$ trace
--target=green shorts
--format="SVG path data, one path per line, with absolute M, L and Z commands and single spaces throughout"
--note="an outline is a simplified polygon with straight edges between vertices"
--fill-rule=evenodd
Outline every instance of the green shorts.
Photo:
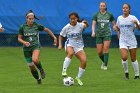
M 103 44 L 104 41 L 111 41 L 111 36 L 106 36 L 104 37 L 96 37 L 96 44 Z
M 34 50 L 40 50 L 40 46 L 33 46 L 29 47 L 23 47 L 24 56 L 26 60 L 27 63 L 32 63 L 32 54 Z

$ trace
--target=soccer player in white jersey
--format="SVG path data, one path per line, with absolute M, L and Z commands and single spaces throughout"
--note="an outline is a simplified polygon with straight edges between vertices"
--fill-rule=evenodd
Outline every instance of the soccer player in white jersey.
M 4 27 L 3 29 L 1 22 L 0 25 L 0 32 L 3 32 L 4 31 Z
M 84 45 L 83 39 L 82 37 L 82 33 L 87 26 L 88 28 L 88 24 L 85 20 L 81 22 L 77 22 L 79 21 L 79 17 L 77 13 L 75 12 L 71 12 L 73 13 L 69 14 L 70 23 L 69 23 L 64 27 L 60 33 L 59 40 L 59 44 L 58 49 L 62 49 L 62 45 L 63 37 L 67 37 L 67 41 L 65 43 L 65 48 L 67 55 L 65 58 L 63 65 L 62 76 L 66 77 L 67 75 L 67 73 L 66 72 L 68 67 L 71 62 L 71 60 L 74 54 L 75 54 L 78 59 L 79 59 L 81 63 L 80 65 L 78 74 L 75 79 L 76 79 L 79 85 L 83 85 L 82 81 L 80 79 L 84 73 L 85 72 L 86 64 L 86 55 L 83 49 Z
M 123 6 L 123 15 L 119 16 L 117 20 L 116 26 L 112 27 L 115 28 L 113 29 L 120 32 L 119 42 L 120 50 L 122 61 L 123 69 L 124 67 L 125 77 L 127 79 L 129 79 L 128 63 L 128 50 L 129 50 L 132 63 L 134 69 L 135 75 L 134 79 L 139 79 L 139 66 L 138 62 L 136 58 L 136 53 L 137 43 L 136 38 L 134 34 L 134 30 L 136 27 L 139 31 L 140 29 L 140 24 L 138 20 L 134 15 L 130 15 L 130 10 L 131 8 L 129 4 L 125 3 Z

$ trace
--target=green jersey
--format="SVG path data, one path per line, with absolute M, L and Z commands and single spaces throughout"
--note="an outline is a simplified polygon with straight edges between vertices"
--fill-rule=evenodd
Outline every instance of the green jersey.
M 19 33 L 19 35 L 23 35 L 23 40 L 27 42 L 30 42 L 30 47 L 34 46 L 35 45 L 39 46 L 38 45 L 40 46 L 39 37 L 39 31 L 43 31 L 44 30 L 44 26 L 41 25 L 34 22 L 32 26 L 31 27 L 26 24 L 26 23 L 20 26 Z
M 96 21 L 97 26 L 96 29 L 97 29 L 96 32 L 96 36 L 98 37 L 111 36 L 110 22 L 114 21 L 114 18 L 112 14 L 108 12 L 107 12 L 104 14 L 100 13 L 102 12 L 98 12 L 93 16 L 93 20 Z

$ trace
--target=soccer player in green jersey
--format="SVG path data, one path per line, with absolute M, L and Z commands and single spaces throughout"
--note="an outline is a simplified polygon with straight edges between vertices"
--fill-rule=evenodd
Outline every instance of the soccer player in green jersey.
M 18 37 L 18 41 L 23 44 L 23 46 L 24 56 L 28 65 L 33 76 L 37 81 L 38 84 L 41 84 L 41 79 L 42 78 L 43 79 L 45 78 L 45 74 L 44 69 L 43 70 L 40 60 L 39 62 L 40 49 L 39 34 L 39 32 L 45 30 L 43 31 L 48 32 L 48 34 L 52 36 L 54 40 L 54 44 L 56 45 L 57 43 L 57 39 L 53 33 L 47 28 L 41 25 L 36 23 L 35 21 L 34 23 L 34 19 L 37 19 L 35 15 L 32 11 L 33 10 L 31 10 L 27 12 L 26 17 L 26 21 L 28 21 L 24 24 L 20 26 Z M 40 79 L 40 77 L 36 68 L 37 67 L 39 69 L 41 76 L 41 78 Z
M 112 14 L 108 12 L 107 11 L 107 7 L 106 2 L 100 2 L 100 11 L 96 13 L 93 17 L 92 26 L 92 37 L 95 37 L 96 36 L 96 44 L 98 55 L 102 61 L 103 62 L 101 66 L 101 69 L 107 70 L 107 66 L 109 55 L 109 48 L 111 41 L 111 33 L 110 26 L 110 22 L 112 22 L 113 27 L 115 24 L 114 18 Z M 96 28 L 96 35 L 95 33 L 95 26 Z

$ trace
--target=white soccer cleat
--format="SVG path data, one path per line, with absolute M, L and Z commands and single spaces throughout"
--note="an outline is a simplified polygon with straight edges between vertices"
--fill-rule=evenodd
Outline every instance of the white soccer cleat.
M 102 69 L 107 70 L 107 66 L 103 66 L 105 67 Z
M 66 71 L 62 71 L 62 75 L 63 77 L 67 77 L 67 75 Z
M 102 63 L 101 68 L 102 69 L 104 69 L 104 63 Z
M 81 80 L 79 80 L 81 79 L 77 77 L 75 78 L 80 86 L 83 86 L 83 84 Z

